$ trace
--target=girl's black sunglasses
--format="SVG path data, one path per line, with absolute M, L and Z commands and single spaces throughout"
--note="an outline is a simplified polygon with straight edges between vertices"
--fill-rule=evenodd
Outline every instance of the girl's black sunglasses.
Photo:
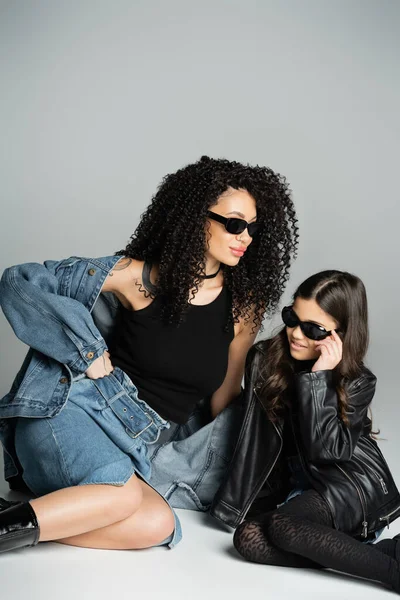
M 261 225 L 259 222 L 249 223 L 243 219 L 239 218 L 227 218 L 220 215 L 211 211 L 208 211 L 207 214 L 209 218 L 223 224 L 226 230 L 230 233 L 236 235 L 241 233 L 247 228 L 250 237 L 254 237 L 260 229 Z
M 292 306 L 288 306 L 283 308 L 282 313 L 282 319 L 284 323 L 287 327 L 293 328 L 299 326 L 306 337 L 313 340 L 318 341 L 322 340 L 326 338 L 331 335 L 332 331 L 328 331 L 323 327 L 315 323 L 306 321 L 300 321 L 294 310 Z

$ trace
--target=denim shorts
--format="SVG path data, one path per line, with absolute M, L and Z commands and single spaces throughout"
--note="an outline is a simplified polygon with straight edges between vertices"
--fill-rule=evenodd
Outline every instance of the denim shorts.
M 172 507 L 200 511 L 207 511 L 226 474 L 238 438 L 243 416 L 240 402 L 228 405 L 215 419 L 211 420 L 207 408 L 207 403 L 200 403 L 184 425 L 171 424 L 169 430 L 163 430 L 158 441 L 148 448 L 151 465 L 150 484 L 169 502 Z
M 94 381 L 82 375 L 73 381 L 67 403 L 57 416 L 50 418 L 18 418 L 15 433 L 15 446 L 17 455 L 23 469 L 23 479 L 37 497 L 65 487 L 92 484 L 104 484 L 123 486 L 135 472 L 149 485 L 151 468 L 149 448 L 158 441 L 161 432 L 171 425 L 163 419 L 142 400 L 138 398 L 137 390 L 127 375 L 118 367 L 108 376 Z M 173 534 L 161 543 L 172 547 L 182 538 L 181 526 L 177 516 L 174 511 L 175 527 Z

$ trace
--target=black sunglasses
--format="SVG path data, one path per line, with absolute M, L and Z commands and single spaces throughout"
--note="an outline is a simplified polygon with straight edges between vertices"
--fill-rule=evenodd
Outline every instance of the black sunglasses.
M 306 337 L 313 340 L 317 341 L 322 340 L 326 338 L 331 335 L 332 331 L 328 331 L 323 327 L 315 323 L 306 321 L 300 321 L 294 310 L 292 306 L 288 306 L 283 308 L 282 313 L 282 319 L 284 323 L 288 327 L 293 328 L 299 326 Z
M 247 228 L 248 233 L 250 237 L 254 237 L 256 233 L 260 230 L 261 224 L 260 222 L 249 223 L 243 219 L 239 218 L 227 218 L 220 215 L 211 211 L 208 211 L 207 214 L 209 218 L 223 224 L 226 230 L 230 233 L 236 235 L 241 233 Z

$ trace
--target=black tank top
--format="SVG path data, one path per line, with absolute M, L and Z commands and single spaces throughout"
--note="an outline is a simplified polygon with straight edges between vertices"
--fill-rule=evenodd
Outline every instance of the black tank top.
M 132 311 L 121 307 L 111 351 L 113 365 L 121 368 L 130 378 L 138 390 L 139 397 L 146 402 L 165 419 L 178 423 L 185 423 L 199 400 L 210 395 L 219 388 L 225 378 L 228 362 L 228 348 L 234 336 L 233 324 L 229 325 L 227 330 L 228 317 L 232 309 L 231 296 L 224 286 L 222 291 L 215 300 L 206 305 L 189 305 L 183 321 L 179 326 L 164 323 L 161 318 L 161 299 L 156 296 L 152 303 L 143 309 Z M 143 270 L 143 283 L 149 291 L 155 290 L 149 276 L 152 267 L 146 264 Z

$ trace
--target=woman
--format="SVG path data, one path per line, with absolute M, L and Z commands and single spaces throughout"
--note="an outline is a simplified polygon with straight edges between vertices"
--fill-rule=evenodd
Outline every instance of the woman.
M 297 244 L 297 230 L 294 210 L 285 180 L 269 169 L 205 157 L 165 178 L 126 248 L 115 256 L 98 259 L 71 258 L 64 261 L 22 265 L 5 270 L 0 288 L 3 309 L 15 332 L 31 348 L 9 394 L 0 403 L 0 435 L 5 449 L 6 478 L 15 490 L 21 478 L 37 499 L 11 506 L 5 500 L 0 507 L 0 551 L 51 540 L 79 546 L 102 548 L 141 548 L 163 544 L 174 545 L 180 538 L 179 523 L 169 504 L 185 505 L 185 498 L 170 496 L 175 483 L 204 508 L 212 501 L 228 459 L 233 423 L 228 405 L 239 394 L 245 358 L 257 332 L 264 312 L 276 307 L 288 275 L 289 264 Z M 203 398 L 211 418 L 199 421 L 196 407 Z M 170 461 L 169 447 L 181 451 Z M 153 489 L 162 491 L 169 503 Z M 186 482 L 185 472 L 195 480 Z
M 247 516 L 235 532 L 234 545 L 241 555 L 249 561 L 278 566 L 331 568 L 364 578 L 378 580 L 400 593 L 400 547 L 395 540 L 387 540 L 371 545 L 384 526 L 400 515 L 400 497 L 389 470 L 373 436 L 371 422 L 367 414 L 374 393 L 376 378 L 363 364 L 368 341 L 367 304 L 365 289 L 360 279 L 346 272 L 325 271 L 309 277 L 295 292 L 293 305 L 283 309 L 282 316 L 285 328 L 273 338 L 259 343 L 253 355 L 253 374 L 257 409 L 268 424 L 270 435 L 253 450 L 268 456 L 270 466 Z

